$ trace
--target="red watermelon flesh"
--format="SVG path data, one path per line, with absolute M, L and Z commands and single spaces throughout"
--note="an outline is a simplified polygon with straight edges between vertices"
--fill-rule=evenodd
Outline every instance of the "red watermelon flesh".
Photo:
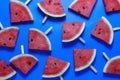
M 4 29 L 0 31 L 0 46 L 3 46 L 13 48 L 15 47 L 17 38 L 18 36 L 19 29 L 16 27 L 7 27 L 9 28 L 4 28 Z
M 42 2 L 38 3 L 38 7 L 47 15 L 51 16 L 52 17 L 61 17 L 65 16 L 65 13 L 61 3 L 60 0 L 45 0 Z
M 92 36 L 93 36 L 101 40 L 106 43 L 111 45 L 113 40 L 113 35 L 114 37 L 112 26 L 109 22 L 105 17 L 102 17 L 92 32 Z
M 16 71 L 4 61 L 5 60 L 0 59 L 0 80 L 4 80 L 9 78 L 15 75 L 16 73 Z
M 85 69 L 91 65 L 95 58 L 96 54 L 96 49 L 74 49 L 74 59 L 75 71 L 80 71 L 84 69 Z
M 22 54 L 18 55 L 14 57 L 10 60 L 11 63 L 23 73 L 26 74 L 33 68 L 38 61 L 38 59 L 31 55 L 27 54 Z
M 104 71 L 103 72 L 110 74 L 116 74 L 120 75 L 120 56 L 118 56 L 113 58 L 107 62 L 104 68 Z
M 29 38 L 29 49 L 42 50 L 51 50 L 51 44 L 48 38 L 44 33 L 39 30 L 32 28 L 30 29 Z
M 63 25 L 62 37 L 62 41 L 65 42 L 69 42 L 74 40 L 79 37 L 82 33 L 85 27 L 85 23 L 83 22 L 65 22 Z
M 74 0 L 74 1 L 69 7 L 70 9 L 79 14 L 88 18 L 89 18 L 93 8 L 96 2 L 96 0 Z
M 23 3 L 17 0 L 11 0 L 10 3 L 10 7 L 11 21 L 13 23 L 24 22 L 29 21 L 33 21 L 33 19 L 32 15 L 27 6 Z
M 120 0 L 104 0 L 104 4 L 106 12 L 109 12 L 120 11 Z
M 49 56 L 44 69 L 43 76 L 44 77 L 49 78 L 61 76 L 68 68 L 70 64 L 69 63 L 59 59 L 55 58 L 51 56 Z

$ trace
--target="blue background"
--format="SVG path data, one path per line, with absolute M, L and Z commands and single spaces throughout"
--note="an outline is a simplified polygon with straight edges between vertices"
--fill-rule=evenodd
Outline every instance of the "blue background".
M 103 51 L 105 51 L 108 55 L 111 58 L 115 56 L 120 55 L 120 31 L 115 32 L 114 37 L 113 45 L 109 46 L 98 40 L 97 40 L 90 35 L 95 26 L 101 17 L 101 16 L 105 16 L 111 23 L 113 27 L 117 27 L 120 26 L 120 12 L 113 13 L 109 14 L 106 14 L 103 3 L 103 0 L 97 0 L 96 4 L 91 15 L 89 19 L 87 19 L 69 10 L 68 7 L 72 2 L 74 0 L 61 0 L 63 6 L 67 15 L 65 16 L 67 17 L 57 19 L 49 17 L 47 21 L 44 25 L 41 24 L 42 20 L 45 15 L 38 9 L 37 3 L 43 0 L 33 0 L 28 6 L 32 13 L 34 18 L 34 22 L 32 23 L 26 23 L 14 24 L 14 25 L 14 26 L 18 26 L 20 29 L 20 30 L 16 46 L 14 49 L 4 48 L 0 48 L 0 58 L 5 60 L 8 64 L 10 64 L 9 60 L 16 55 L 20 54 L 21 53 L 20 49 L 20 45 L 23 44 L 25 49 L 25 52 L 33 55 L 39 59 L 39 61 L 37 65 L 30 71 L 28 75 L 23 75 L 20 71 L 16 69 L 18 74 L 9 80 L 59 80 L 59 78 L 45 79 L 41 77 L 43 72 L 44 67 L 48 56 L 51 55 L 57 58 L 67 61 L 71 63 L 70 67 L 67 71 L 63 76 L 64 80 L 119 80 L 120 78 L 120 76 L 115 75 L 111 75 L 103 74 L 103 68 L 106 62 L 102 54 Z M 75 73 L 74 70 L 73 53 L 73 49 L 76 48 L 95 48 L 97 49 L 97 53 L 96 58 L 93 64 L 93 65 L 98 71 L 97 75 L 96 73 L 95 75 L 92 70 L 89 68 L 86 69 L 80 72 Z M 29 28 L 36 28 L 44 32 L 51 26 L 53 26 L 53 30 L 52 31 L 48 36 L 51 42 L 52 46 L 52 52 L 40 51 L 30 51 L 28 48 L 28 40 Z M 84 33 L 80 36 L 85 39 L 86 43 L 84 46 L 78 39 L 70 43 L 63 44 L 61 36 L 62 36 L 62 24 L 67 21 L 68 22 L 81 21 L 86 22 Z M 8 0 L 0 0 L 0 20 L 4 26 L 5 27 L 12 26 L 13 24 L 11 24 L 10 21 L 10 14 L 9 5 L 10 1 Z M 21 1 L 25 2 L 25 0 L 23 0 Z

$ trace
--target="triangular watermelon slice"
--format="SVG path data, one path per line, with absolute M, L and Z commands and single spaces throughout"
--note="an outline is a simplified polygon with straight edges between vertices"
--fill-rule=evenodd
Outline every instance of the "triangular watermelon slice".
M 120 56 L 117 56 L 113 58 L 108 61 L 105 66 L 103 72 L 105 73 L 112 74 L 116 74 L 120 75 Z
M 104 4 L 106 12 L 111 12 L 120 11 L 120 0 L 103 0 L 104 2 Z
M 94 37 L 99 39 L 100 40 L 101 40 L 106 43 L 110 45 L 112 44 L 113 40 L 114 33 L 113 32 L 112 26 L 108 20 L 104 17 L 102 17 L 92 32 L 92 36 L 94 36 Z
M 33 21 L 33 17 L 30 11 L 26 5 L 20 1 L 18 0 L 10 0 L 10 10 L 11 22 L 14 23 L 25 22 L 29 21 Z
M 91 65 L 95 58 L 96 54 L 96 49 L 74 49 L 74 61 L 75 71 L 80 71 L 85 69 Z
M 33 68 L 38 61 L 39 60 L 35 57 L 29 54 L 22 54 L 18 55 L 14 57 L 10 60 L 11 63 L 23 73 L 26 74 Z
M 67 62 L 51 56 L 49 56 L 44 69 L 43 76 L 43 77 L 48 78 L 58 77 L 62 75 L 69 67 L 70 63 Z
M 0 59 L 0 80 L 4 80 L 10 78 L 16 74 L 16 71 L 4 61 L 5 60 Z
M 5 28 L 0 31 L 0 46 L 3 46 L 13 48 L 15 47 L 17 38 L 18 36 L 19 29 L 16 27 L 7 27 L 9 28 Z
M 62 42 L 68 42 L 72 41 L 76 39 L 81 35 L 84 30 L 85 26 L 85 23 L 83 22 L 65 22 L 63 25 L 62 38 Z
M 38 2 L 38 6 L 42 12 L 43 12 L 47 15 L 53 17 L 61 17 L 65 16 L 65 13 L 61 3 L 60 0 L 45 0 L 43 1 L 39 3 Z
M 69 9 L 70 9 L 79 14 L 86 17 L 87 18 L 89 18 L 93 8 L 96 2 L 96 0 L 74 0 L 70 6 L 69 5 Z
M 40 50 L 51 50 L 51 44 L 47 36 L 46 35 L 46 34 L 39 30 L 34 28 L 31 28 L 29 34 L 29 49 Z

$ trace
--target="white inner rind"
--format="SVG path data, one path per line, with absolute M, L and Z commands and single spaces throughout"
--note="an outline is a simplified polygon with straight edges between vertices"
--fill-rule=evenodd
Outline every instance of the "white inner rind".
M 10 60 L 11 63 L 12 61 L 24 56 L 29 57 L 31 57 L 37 61 L 39 60 L 35 57 L 29 54 L 20 54 L 18 55 L 17 55 L 11 59 Z
M 85 26 L 85 22 L 83 22 L 82 27 L 78 34 L 71 39 L 67 40 L 62 40 L 62 42 L 70 42 L 74 40 L 80 36 L 84 30 Z M 71 32 L 72 32 L 72 31 L 71 30 Z
M 90 61 L 89 62 L 89 63 L 84 66 L 79 68 L 75 68 L 76 73 L 77 72 L 82 70 L 90 66 L 94 60 L 96 55 L 96 49 L 94 49 L 93 55 Z
M 22 5 L 25 9 L 26 7 L 26 9 L 28 12 L 31 18 L 32 21 L 33 19 L 33 17 L 28 7 L 22 2 L 18 0 L 11 0 L 9 1 Z
M 60 15 L 61 14 L 58 15 L 47 12 L 38 2 L 37 4 L 41 11 L 45 13 L 47 15 L 53 17 L 63 17 L 67 15 L 64 13 Z
M 38 32 L 43 35 L 46 39 L 49 45 L 49 50 L 52 50 L 50 41 L 46 35 L 46 34 L 39 30 L 34 28 L 30 28 L 30 30 L 33 30 Z
M 113 35 L 114 37 L 112 26 L 108 20 L 103 16 L 102 17 L 102 18 L 106 23 L 107 24 L 109 29 L 110 29 L 110 38 L 108 43 L 111 45 L 113 41 Z
M 120 5 L 120 0 L 118 0 L 118 1 Z
M 105 65 L 103 71 L 105 73 L 107 73 L 107 67 L 110 66 L 110 63 L 115 60 L 118 59 L 120 59 L 120 56 L 118 56 L 111 58 Z
M 12 26 L 6 28 L 4 28 L 1 30 L 0 31 L 1 34 L 2 32 L 7 30 L 14 29 L 19 30 L 19 28 Z
M 60 72 L 58 74 L 52 75 L 53 74 L 49 75 L 43 74 L 42 77 L 47 78 L 59 77 L 60 76 L 69 68 L 70 64 L 71 63 L 67 63 L 66 67 Z
M 70 8 L 79 0 L 75 0 L 70 4 L 69 8 Z
M 15 75 L 16 73 L 16 71 L 13 71 L 13 72 L 6 76 L 2 77 L 0 77 L 0 80 L 3 80 L 8 79 Z

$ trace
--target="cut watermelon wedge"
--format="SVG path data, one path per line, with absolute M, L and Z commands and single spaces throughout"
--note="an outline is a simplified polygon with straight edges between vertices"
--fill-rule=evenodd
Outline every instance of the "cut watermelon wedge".
M 29 49 L 40 50 L 51 50 L 51 44 L 47 36 L 46 35 L 46 34 L 39 30 L 34 28 L 32 28 L 30 29 L 29 38 Z
M 10 14 L 11 18 L 11 22 L 14 23 L 25 22 L 29 21 L 33 21 L 33 17 L 30 11 L 26 5 L 20 1 L 18 0 L 11 0 L 10 3 L 10 12 L 11 16 Z
M 112 26 L 108 20 L 104 17 L 102 17 L 92 32 L 92 36 L 94 36 L 94 37 L 99 39 L 104 42 L 110 45 L 112 44 L 113 40 L 114 33 L 113 32 Z
M 43 12 L 47 15 L 53 17 L 64 17 L 65 15 L 65 13 L 61 3 L 60 0 L 45 0 L 42 2 L 38 3 L 38 6 L 42 12 Z
M 26 74 L 33 68 L 38 61 L 39 60 L 35 57 L 29 54 L 22 54 L 18 55 L 14 57 L 10 60 L 11 63 L 23 73 Z
M 62 39 L 62 42 L 70 42 L 76 39 L 81 35 L 84 30 L 85 26 L 85 23 L 83 22 L 65 22 L 63 25 Z
M 106 12 L 111 12 L 120 11 L 120 0 L 103 0 Z
M 86 69 L 86 68 L 90 67 L 90 66 L 94 60 L 96 55 L 96 49 L 74 49 L 74 59 L 75 71 L 80 71 Z
M 17 38 L 18 36 L 19 29 L 16 27 L 7 27 L 9 28 L 5 28 L 0 31 L 0 46 L 3 46 L 13 48 L 15 47 Z
M 86 17 L 87 18 L 89 18 L 93 8 L 96 2 L 96 0 L 74 0 L 70 6 L 69 5 L 69 9 L 70 9 L 79 14 Z
M 0 80 L 3 80 L 8 79 L 12 77 L 16 74 L 16 71 L 4 61 L 5 60 L 0 59 Z
M 45 78 L 49 78 L 58 77 L 62 75 L 69 67 L 70 63 L 64 61 L 53 57 L 51 56 L 49 56 L 44 69 L 43 76 Z

